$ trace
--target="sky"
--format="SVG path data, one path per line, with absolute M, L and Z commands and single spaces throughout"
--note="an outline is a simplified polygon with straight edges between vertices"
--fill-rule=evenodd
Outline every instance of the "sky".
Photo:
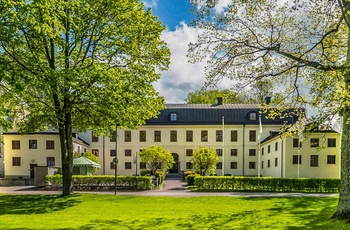
M 183 103 L 188 93 L 201 89 L 205 81 L 205 76 L 204 71 L 205 63 L 199 63 L 193 64 L 189 63 L 187 57 L 188 44 L 191 42 L 195 42 L 199 32 L 198 30 L 190 26 L 190 24 L 194 18 L 194 17 L 190 10 L 191 6 L 188 0 L 142 0 L 146 7 L 152 8 L 153 15 L 157 16 L 166 28 L 162 35 L 162 39 L 167 43 L 171 53 L 171 63 L 168 71 L 161 72 L 161 78 L 158 82 L 154 84 L 155 89 L 164 97 L 166 103 Z M 230 88 L 230 83 L 224 81 L 220 87 L 223 88 Z M 221 0 L 221 4 L 218 7 L 223 6 L 230 0 Z

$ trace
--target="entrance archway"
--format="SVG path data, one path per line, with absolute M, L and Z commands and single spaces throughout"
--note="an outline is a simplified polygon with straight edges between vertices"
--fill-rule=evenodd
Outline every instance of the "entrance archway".
M 176 153 L 172 153 L 172 155 L 174 159 L 175 162 L 169 170 L 169 173 L 178 173 L 179 171 L 179 167 L 180 169 L 179 164 L 179 155 Z

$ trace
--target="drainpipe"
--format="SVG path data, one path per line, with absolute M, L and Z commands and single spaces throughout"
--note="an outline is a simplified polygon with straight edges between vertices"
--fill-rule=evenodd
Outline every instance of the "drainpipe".
M 105 172 L 105 136 L 103 136 L 103 175 L 107 174 Z
M 243 156 L 242 161 L 243 164 L 241 165 L 243 166 L 242 171 L 242 176 L 243 176 L 245 175 L 244 170 L 245 172 L 244 168 L 245 170 L 245 163 L 244 159 L 245 151 L 245 127 L 246 129 L 245 125 L 246 126 L 244 122 L 243 125 L 243 149 L 242 158 Z

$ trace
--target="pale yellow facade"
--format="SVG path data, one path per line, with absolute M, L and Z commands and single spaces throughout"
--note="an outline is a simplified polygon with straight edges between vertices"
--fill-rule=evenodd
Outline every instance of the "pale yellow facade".
M 309 134 L 301 143 L 301 147 L 298 148 L 299 137 L 287 137 L 282 139 L 278 136 L 271 139 L 265 142 L 261 145 L 261 176 L 267 176 L 289 178 L 340 178 L 340 142 L 341 134 L 334 132 L 320 132 Z M 314 144 L 311 143 L 315 141 L 318 142 L 318 148 L 314 142 Z M 302 161 L 298 164 L 299 157 Z M 270 165 L 267 164 L 270 160 Z M 268 150 L 270 147 L 270 153 Z
M 34 174 L 34 166 L 47 166 L 48 156 L 51 163 L 54 158 L 54 166 L 60 167 L 61 163 L 59 141 L 59 136 L 56 134 L 32 134 L 26 135 L 8 134 L 3 135 L 4 143 L 4 151 L 5 155 L 4 160 L 5 178 L 16 178 L 20 177 L 25 178 L 33 178 Z M 50 143 L 49 149 L 47 149 L 47 141 L 51 142 Z
M 152 145 L 160 145 L 170 152 L 178 156 L 178 172 L 182 171 L 189 170 L 192 157 L 187 153 L 189 149 L 193 151 L 200 146 L 211 147 L 217 150 L 222 150 L 222 156 L 219 156 L 220 162 L 225 166 L 216 170 L 217 175 L 229 174 L 230 175 L 258 175 L 258 143 L 259 125 L 175 125 L 153 126 L 149 125 L 147 126 L 142 126 L 137 130 L 118 130 L 117 155 L 118 161 L 117 174 L 128 175 L 139 174 L 141 169 L 138 154 L 140 150 Z M 116 149 L 116 143 L 108 137 L 100 136 L 96 142 L 92 142 L 92 133 L 88 132 L 83 134 L 79 134 L 83 139 L 90 143 L 90 151 L 98 153 L 101 168 L 95 173 L 100 174 L 114 174 L 114 169 L 112 162 L 115 156 L 113 151 Z M 279 126 L 264 126 L 262 136 L 268 135 L 270 129 L 277 129 Z M 216 132 L 224 130 L 223 135 L 224 141 L 216 141 Z M 186 137 L 186 131 L 193 131 L 193 141 L 187 141 Z M 208 137 L 206 142 L 201 140 L 202 131 L 208 131 Z M 161 142 L 155 142 L 155 132 L 160 130 Z M 237 141 L 231 141 L 231 131 L 237 132 Z M 146 132 L 146 141 L 140 141 L 140 132 Z M 176 132 L 176 141 L 171 141 L 171 132 Z M 129 131 L 131 134 L 131 138 L 125 136 Z M 255 133 L 254 138 L 252 138 L 253 133 Z

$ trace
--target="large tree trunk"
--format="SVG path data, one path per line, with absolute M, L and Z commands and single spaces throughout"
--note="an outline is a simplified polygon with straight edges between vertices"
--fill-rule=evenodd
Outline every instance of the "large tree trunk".
M 62 194 L 63 196 L 67 196 L 73 193 L 72 172 L 73 174 L 73 152 L 72 131 L 72 126 L 71 115 L 68 111 L 68 113 L 65 113 L 65 119 L 63 123 L 59 126 L 59 133 L 60 139 L 61 153 L 62 167 L 63 185 Z
M 347 102 L 343 105 L 344 107 L 342 112 L 343 118 L 343 126 L 341 140 L 341 162 L 340 160 L 341 166 L 341 181 L 339 189 L 339 198 L 337 210 L 334 214 L 332 218 L 341 219 L 346 219 L 350 222 L 350 125 L 349 121 L 350 115 L 350 107 Z M 344 78 L 345 80 L 345 89 L 349 92 L 350 82 L 350 69 L 345 74 Z M 350 32 L 348 32 L 348 44 L 347 63 L 350 63 Z

